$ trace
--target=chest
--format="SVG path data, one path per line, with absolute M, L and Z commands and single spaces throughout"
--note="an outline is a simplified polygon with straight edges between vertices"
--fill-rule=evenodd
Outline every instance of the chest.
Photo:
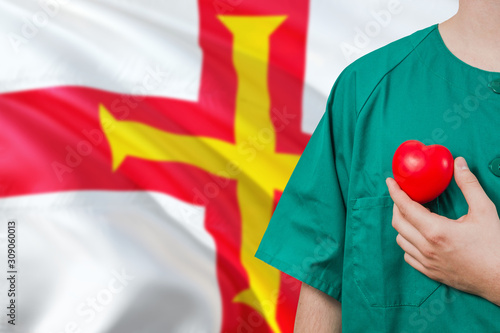
M 449 149 L 454 158 L 462 156 L 466 159 L 471 170 L 476 176 L 491 200 L 500 208 L 500 173 L 499 169 L 500 147 L 500 98 L 494 99 L 488 98 L 479 82 L 476 94 L 466 93 L 447 85 L 430 88 L 412 89 L 411 85 L 404 89 L 398 88 L 389 82 L 386 87 L 379 87 L 360 113 L 356 126 L 353 159 L 351 169 L 349 199 L 389 195 L 384 178 L 392 176 L 392 158 L 397 147 L 406 140 L 418 140 L 427 145 L 440 144 Z M 451 183 L 435 202 L 444 216 L 451 218 L 457 218 L 467 213 L 468 207 L 460 190 L 453 179 Z

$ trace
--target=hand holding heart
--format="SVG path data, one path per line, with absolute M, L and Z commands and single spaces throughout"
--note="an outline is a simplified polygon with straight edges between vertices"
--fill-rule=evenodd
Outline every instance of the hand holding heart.
M 392 225 L 398 232 L 396 242 L 405 251 L 404 258 L 407 263 L 430 278 L 460 290 L 480 296 L 500 306 L 500 222 L 496 207 L 486 194 L 473 173 L 469 170 L 465 161 L 462 157 L 457 157 L 454 162 L 454 177 L 469 206 L 468 213 L 456 220 L 449 219 L 443 216 L 431 212 L 419 203 L 411 199 L 401 188 L 395 180 L 389 177 L 386 180 L 390 195 L 394 201 Z

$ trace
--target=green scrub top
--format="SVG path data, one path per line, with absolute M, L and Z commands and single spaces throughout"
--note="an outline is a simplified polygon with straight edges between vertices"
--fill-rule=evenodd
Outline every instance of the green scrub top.
M 391 226 L 393 202 L 385 182 L 386 177 L 392 177 L 392 157 L 398 146 L 406 140 L 415 139 L 427 144 L 441 144 L 448 148 L 454 157 L 463 156 L 490 198 L 500 210 L 500 103 L 500 73 L 481 70 L 460 60 L 445 46 L 436 23 L 376 50 L 358 59 L 345 68 L 334 83 L 327 102 L 326 109 L 301 156 L 280 198 L 255 256 L 282 271 L 330 295 L 342 303 L 342 329 L 344 333 L 357 332 L 500 332 L 500 307 L 480 297 L 463 292 L 428 278 L 404 261 L 404 252 L 396 242 L 397 231 Z M 423 205 L 440 214 L 454 220 L 467 213 L 469 207 L 453 178 L 451 183 L 439 197 Z

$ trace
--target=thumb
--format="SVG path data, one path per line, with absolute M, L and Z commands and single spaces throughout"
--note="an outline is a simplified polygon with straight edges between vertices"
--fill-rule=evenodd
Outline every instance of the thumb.
M 475 175 L 471 172 L 464 158 L 462 157 L 456 157 L 454 164 L 454 174 L 455 180 L 458 186 L 462 192 L 469 206 L 469 209 L 472 210 L 475 208 L 486 208 L 490 201 L 489 197 L 487 196 Z

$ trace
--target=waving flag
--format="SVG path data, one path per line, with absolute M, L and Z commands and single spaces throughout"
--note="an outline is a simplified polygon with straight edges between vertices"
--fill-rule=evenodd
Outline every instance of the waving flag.
M 406 4 L 393 1 L 366 2 L 364 12 L 355 12 L 357 2 L 231 0 L 139 1 L 90 1 L 76 0 L 0 1 L 0 28 L 4 38 L 0 42 L 0 228 L 3 270 L 7 278 L 3 279 L 1 332 L 292 332 L 300 283 L 253 257 L 268 222 L 291 173 L 320 118 L 330 88 L 339 72 L 350 62 L 377 47 L 452 15 L 457 6 L 453 0 Z

